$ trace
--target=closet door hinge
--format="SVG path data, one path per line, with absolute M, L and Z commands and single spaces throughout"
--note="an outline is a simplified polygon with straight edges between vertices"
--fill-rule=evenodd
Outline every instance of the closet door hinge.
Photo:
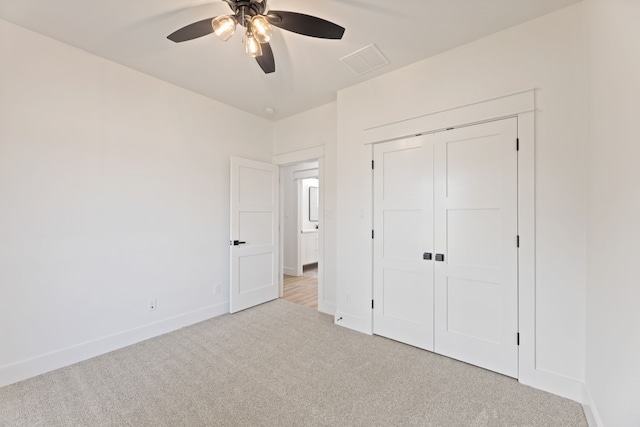
M 518 234 L 517 239 L 517 248 L 521 247 L 520 246 L 520 237 Z
M 372 300 L 371 308 L 374 309 L 374 300 Z
M 371 161 L 371 167 L 373 171 L 374 168 L 374 160 Z
M 371 234 L 371 238 L 374 239 L 374 230 L 372 230 Z
M 516 141 L 516 146 L 518 152 L 520 149 L 520 142 L 518 137 Z
M 517 344 L 519 347 L 520 343 L 520 334 L 518 331 L 517 336 Z

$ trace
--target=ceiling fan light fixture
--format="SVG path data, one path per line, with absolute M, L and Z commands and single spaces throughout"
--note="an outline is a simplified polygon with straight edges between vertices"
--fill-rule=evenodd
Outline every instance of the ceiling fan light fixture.
M 276 66 L 272 48 L 270 43 L 273 27 L 314 38 L 340 40 L 346 29 L 334 23 L 318 17 L 296 12 L 268 9 L 267 0 L 223 0 L 229 7 L 232 13 L 200 20 L 180 28 L 167 36 L 170 41 L 178 43 L 196 39 L 214 33 L 224 41 L 232 37 L 239 25 L 246 28 L 246 33 L 242 40 L 245 44 L 245 52 L 252 57 L 256 58 L 257 63 L 265 74 L 275 73 Z
M 224 41 L 227 41 L 235 32 L 237 25 L 237 19 L 232 15 L 224 15 L 216 17 L 212 21 L 212 27 L 215 33 L 218 37 Z
M 247 55 L 254 57 L 258 57 L 263 54 L 261 44 L 252 33 L 250 27 L 247 31 L 245 39 L 245 51 Z
M 250 26 L 253 34 L 257 41 L 262 44 L 270 41 L 272 36 L 272 29 L 271 25 L 268 21 L 265 16 L 261 15 L 255 15 L 251 20 Z

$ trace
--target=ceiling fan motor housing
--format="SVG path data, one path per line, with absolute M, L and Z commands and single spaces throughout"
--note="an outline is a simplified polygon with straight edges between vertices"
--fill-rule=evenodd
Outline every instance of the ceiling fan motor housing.
M 227 2 L 234 13 L 239 24 L 246 27 L 251 17 L 264 14 L 266 7 L 266 0 L 236 0 L 238 1 L 231 0 Z

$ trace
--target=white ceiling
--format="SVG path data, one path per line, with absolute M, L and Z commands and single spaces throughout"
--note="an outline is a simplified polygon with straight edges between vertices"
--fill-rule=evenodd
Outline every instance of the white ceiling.
M 580 0 L 268 0 L 268 8 L 276 10 L 288 10 L 317 16 L 334 22 L 346 28 L 344 39 L 338 41 L 312 38 L 277 29 L 271 42 L 276 62 L 276 72 L 265 76 L 253 58 L 245 56 L 240 31 L 226 43 L 211 35 L 179 44 L 167 40 L 166 36 L 179 28 L 198 20 L 229 13 L 227 3 L 216 0 L 0 0 L 0 17 L 6 20 L 89 52 L 243 110 L 273 120 L 277 120 L 336 100 L 336 91 L 379 75 L 567 6 Z M 391 61 L 389 65 L 359 76 L 338 59 L 372 43 Z M 275 114 L 265 113 L 267 106 L 276 109 Z

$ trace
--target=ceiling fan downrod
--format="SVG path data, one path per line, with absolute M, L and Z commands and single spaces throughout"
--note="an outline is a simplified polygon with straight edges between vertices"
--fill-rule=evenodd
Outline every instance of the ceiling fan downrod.
M 237 20 L 240 25 L 246 27 L 251 18 L 257 15 L 263 15 L 266 9 L 266 1 L 257 2 L 254 0 L 241 0 L 235 1 L 227 2 L 231 8 L 234 13 Z

